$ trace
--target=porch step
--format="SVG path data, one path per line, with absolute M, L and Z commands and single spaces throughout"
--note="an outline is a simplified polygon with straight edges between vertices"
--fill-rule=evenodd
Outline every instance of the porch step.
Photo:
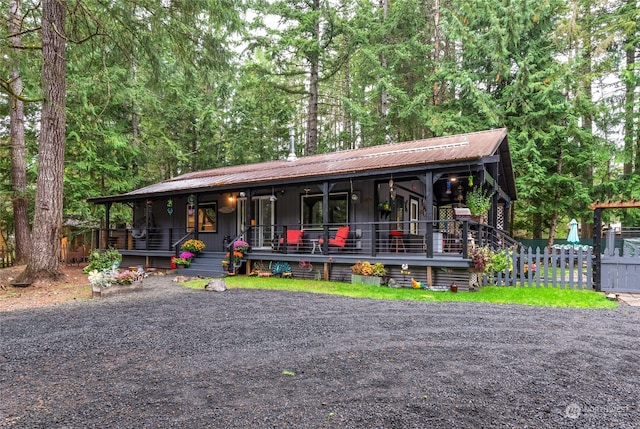
M 222 277 L 228 274 L 222 267 L 222 262 L 225 254 L 221 252 L 203 252 L 197 257 L 192 259 L 191 265 L 188 267 L 179 269 L 180 275 L 191 276 L 198 276 L 207 278 L 210 277 Z

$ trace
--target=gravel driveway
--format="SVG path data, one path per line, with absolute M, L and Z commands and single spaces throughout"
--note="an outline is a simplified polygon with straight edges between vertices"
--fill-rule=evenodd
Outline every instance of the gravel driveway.
M 627 306 L 612 310 L 541 309 L 522 306 L 452 303 L 390 302 L 295 293 L 243 290 L 218 293 L 183 289 L 166 278 L 149 278 L 141 293 L 48 308 L 0 313 L 0 427 L 15 428 L 348 428 L 448 428 L 517 427 L 634 428 L 640 420 L 640 308 Z

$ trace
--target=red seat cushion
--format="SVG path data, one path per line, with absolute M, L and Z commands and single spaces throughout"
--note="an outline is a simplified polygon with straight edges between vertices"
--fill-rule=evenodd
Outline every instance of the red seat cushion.
M 349 227 L 342 227 L 337 229 L 336 235 L 334 239 L 329 239 L 329 244 L 335 246 L 339 247 L 343 247 L 346 245 L 346 241 L 348 237 L 349 231 Z
M 303 230 L 287 230 L 287 245 L 293 246 L 302 245 L 303 234 Z M 284 240 L 282 237 L 279 241 L 283 244 Z
M 391 230 L 389 234 L 392 236 L 400 237 L 404 235 L 405 234 L 401 231 L 397 230 Z
M 341 247 L 345 247 L 349 232 L 349 227 L 340 227 L 336 232 L 335 237 L 328 240 L 328 244 L 332 246 Z M 323 238 L 319 238 L 319 244 L 323 245 L 324 241 Z

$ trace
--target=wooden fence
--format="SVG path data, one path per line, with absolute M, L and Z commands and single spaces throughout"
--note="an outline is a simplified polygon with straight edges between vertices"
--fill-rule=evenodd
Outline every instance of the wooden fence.
M 495 284 L 503 286 L 548 287 L 574 289 L 593 289 L 593 269 L 594 259 L 593 250 L 587 246 L 563 246 L 565 247 L 549 249 L 545 247 L 541 254 L 540 247 L 534 252 L 531 248 L 516 250 L 507 250 L 510 263 L 507 269 L 499 273 L 493 278 L 484 278 L 484 284 Z
M 6 249 L 0 249 L 0 268 L 5 268 L 13 266 L 15 262 L 15 255 L 13 251 Z
M 600 259 L 600 264 L 601 290 L 614 293 L 620 292 L 631 293 L 640 293 L 640 239 L 637 235 L 629 237 L 622 236 L 620 243 L 622 247 L 616 247 L 616 232 L 612 230 L 607 232 L 606 240 L 606 248 Z

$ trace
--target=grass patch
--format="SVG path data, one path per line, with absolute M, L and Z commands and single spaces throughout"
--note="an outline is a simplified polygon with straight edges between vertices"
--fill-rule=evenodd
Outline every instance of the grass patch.
M 265 278 L 237 276 L 225 278 L 228 288 L 274 290 L 326 294 L 368 299 L 391 300 L 439 301 L 476 302 L 502 304 L 517 304 L 534 306 L 557 307 L 590 308 L 616 308 L 618 302 L 607 300 L 604 294 L 591 291 L 548 288 L 508 287 L 485 287 L 477 292 L 434 292 L 425 290 L 404 288 L 393 288 L 352 284 L 348 283 L 295 279 Z M 183 284 L 187 287 L 198 289 L 204 288 L 208 280 L 196 280 Z

